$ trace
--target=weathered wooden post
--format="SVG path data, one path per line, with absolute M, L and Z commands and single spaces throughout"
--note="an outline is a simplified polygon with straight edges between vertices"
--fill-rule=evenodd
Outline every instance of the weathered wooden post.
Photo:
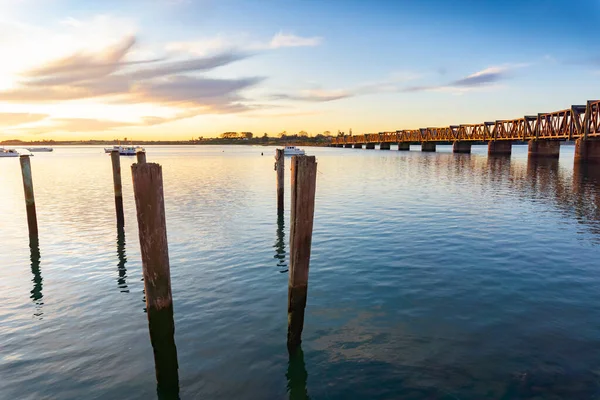
M 146 155 L 145 151 L 138 151 L 136 154 L 137 159 L 137 163 L 142 164 L 142 163 L 146 163 Z
M 138 222 L 147 310 L 151 342 L 154 349 L 155 367 L 158 386 L 159 398 L 161 393 L 172 395 L 178 393 L 178 365 L 176 347 L 174 337 L 175 328 L 174 324 L 166 225 L 163 191 L 162 169 L 160 165 L 155 163 L 132 164 L 132 177 Z
M 301 342 L 307 296 L 309 269 L 312 235 L 315 197 L 317 164 L 314 156 L 294 156 L 292 160 L 291 179 L 291 198 L 290 255 L 288 293 L 288 330 L 287 341 L 288 349 L 291 353 L 296 350 Z
M 34 194 L 30 159 L 29 155 L 21 155 L 20 158 L 21 169 L 23 182 L 27 217 L 30 238 L 32 237 L 37 238 L 38 234 L 37 218 L 36 211 Z
M 277 210 L 278 214 L 283 213 L 284 209 L 284 163 L 285 165 L 284 150 L 282 149 L 276 149 L 275 161 L 275 169 L 277 173 Z
M 124 217 L 123 202 L 122 191 L 121 174 L 120 159 L 120 155 L 118 150 L 114 150 L 111 152 L 111 156 L 113 175 L 113 179 L 115 199 L 115 203 L 117 222 L 117 227 L 124 227 Z

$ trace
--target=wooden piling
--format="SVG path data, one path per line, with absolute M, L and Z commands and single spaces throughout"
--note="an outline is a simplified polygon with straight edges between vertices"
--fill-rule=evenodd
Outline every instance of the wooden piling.
M 276 160 L 275 167 L 277 174 L 277 210 L 278 214 L 283 213 L 284 209 L 284 163 L 285 165 L 284 149 L 276 149 L 276 153 L 275 158 Z
M 117 227 L 124 227 L 124 213 L 123 204 L 122 189 L 121 174 L 120 159 L 120 155 L 118 150 L 114 150 L 111 152 L 111 156 L 113 175 L 114 192 L 115 198 L 115 203 L 117 223 Z
M 37 238 L 38 234 L 37 218 L 36 211 L 34 194 L 30 159 L 29 155 L 21 155 L 20 158 L 21 169 L 23 182 L 27 216 L 28 226 L 30 238 Z
M 178 365 L 176 347 L 174 339 L 174 325 L 167 237 L 163 190 L 162 168 L 159 164 L 153 163 L 132 164 L 132 174 L 142 260 L 147 312 L 151 342 L 154 349 L 155 367 L 159 393 L 171 394 L 178 393 Z
M 145 151 L 138 151 L 136 154 L 137 159 L 137 163 L 142 164 L 142 163 L 146 163 L 146 155 Z
M 288 330 L 287 341 L 288 349 L 291 353 L 296 350 L 301 342 L 307 296 L 308 279 L 312 236 L 315 198 L 317 164 L 314 156 L 296 156 L 292 157 L 291 187 L 290 255 L 288 293 Z

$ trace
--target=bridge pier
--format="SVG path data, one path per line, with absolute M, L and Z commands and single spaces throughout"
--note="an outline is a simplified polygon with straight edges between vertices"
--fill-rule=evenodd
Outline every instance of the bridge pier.
M 354 144 L 354 146 L 355 150 L 356 148 L 360 149 L 362 148 L 362 144 Z
M 367 143 L 365 148 L 368 149 L 375 149 L 375 143 Z
M 471 142 L 461 141 L 457 141 L 453 142 L 453 153 L 471 153 Z
M 600 164 L 600 140 L 587 139 L 577 139 L 575 146 L 575 163 L 579 163 Z
M 388 142 L 382 142 L 380 145 L 380 150 L 390 150 L 390 143 Z
M 421 143 L 421 151 L 424 152 L 435 152 L 436 150 L 436 143 L 434 142 L 425 142 Z
M 560 141 L 538 140 L 530 140 L 528 147 L 528 157 L 539 157 L 558 158 L 560 151 Z
M 490 141 L 488 144 L 488 155 L 511 155 L 512 147 L 512 141 L 506 140 L 504 141 Z
M 398 150 L 401 151 L 409 151 L 410 149 L 410 143 L 408 142 L 399 142 L 398 145 Z
M 352 148 L 352 144 L 345 144 L 344 147 L 347 148 Z

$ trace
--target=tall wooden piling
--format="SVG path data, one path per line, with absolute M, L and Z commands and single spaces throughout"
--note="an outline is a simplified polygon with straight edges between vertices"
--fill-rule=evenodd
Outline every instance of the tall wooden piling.
M 317 164 L 314 156 L 295 156 L 292 158 L 291 187 L 290 256 L 288 294 L 288 326 L 287 345 L 290 352 L 295 351 L 301 342 L 307 296 L 310 257 L 312 237 L 315 197 Z
M 118 150 L 114 150 L 111 152 L 111 156 L 113 175 L 113 179 L 115 200 L 115 204 L 117 223 L 117 227 L 124 227 L 124 213 L 123 204 L 122 189 L 121 174 L 120 159 L 120 155 Z
M 141 164 L 146 163 L 146 155 L 145 151 L 139 151 L 136 153 L 137 163 Z
M 278 214 L 283 213 L 284 209 L 284 163 L 285 165 L 284 149 L 276 149 L 275 161 L 275 169 L 277 173 L 277 210 Z
M 20 158 L 21 169 L 23 182 L 27 216 L 28 226 L 30 238 L 37 238 L 38 234 L 37 218 L 36 211 L 34 194 L 30 159 L 29 155 L 21 155 Z
M 147 311 L 151 342 L 154 350 L 155 366 L 159 394 L 171 394 L 178 393 L 178 365 L 176 347 L 174 339 L 175 328 L 174 324 L 166 225 L 163 190 L 162 168 L 159 164 L 153 163 L 132 164 L 132 174 L 140 241 Z

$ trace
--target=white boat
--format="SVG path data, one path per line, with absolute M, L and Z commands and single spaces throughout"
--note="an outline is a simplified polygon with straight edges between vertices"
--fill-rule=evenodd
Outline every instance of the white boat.
M 289 155 L 305 155 L 305 151 L 294 146 L 285 146 L 284 151 L 284 155 L 288 156 Z
M 105 153 L 112 153 L 112 151 L 119 151 L 120 156 L 121 155 L 134 156 L 139 151 L 145 151 L 143 147 L 137 146 L 122 146 L 118 145 L 120 146 L 114 146 L 111 148 L 105 148 Z
M 1 150 L 0 148 L 0 157 L 19 157 L 19 153 L 14 149 L 6 149 L 2 148 Z
M 30 147 L 32 148 L 27 148 L 28 151 L 33 152 L 52 152 L 53 150 L 53 148 L 49 147 Z

